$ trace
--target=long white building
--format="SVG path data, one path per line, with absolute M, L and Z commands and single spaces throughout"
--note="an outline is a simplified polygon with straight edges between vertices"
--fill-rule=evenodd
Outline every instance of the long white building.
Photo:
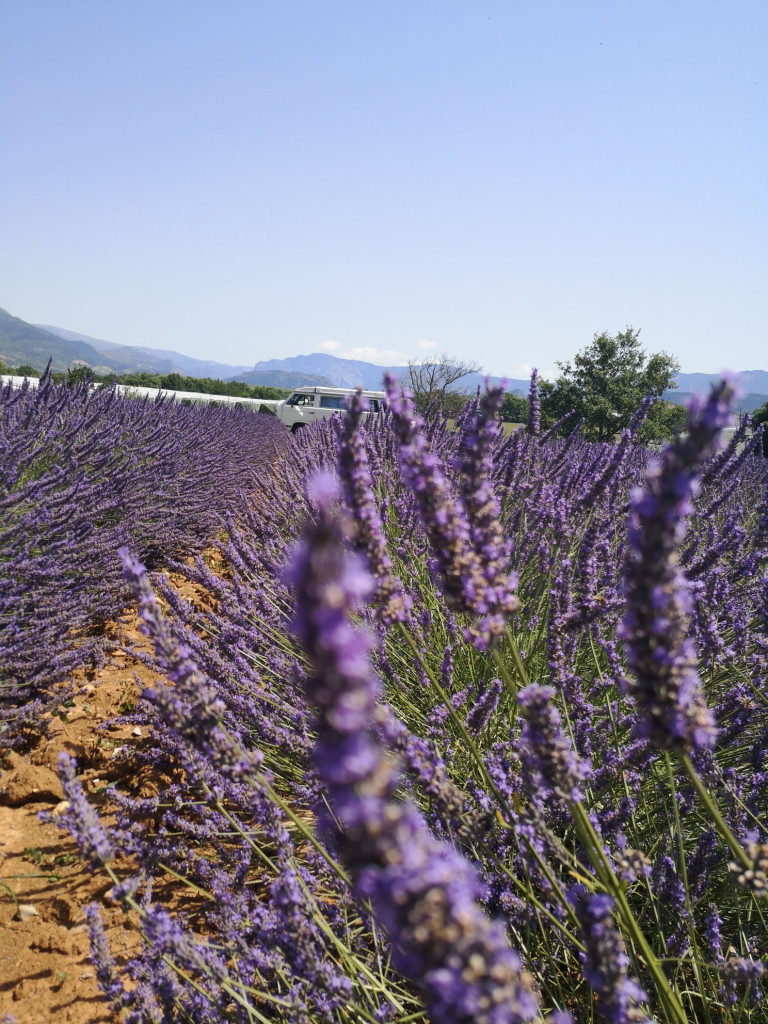
M 212 404 L 234 405 L 249 408 L 253 411 L 258 411 L 263 406 L 269 409 L 273 409 L 280 403 L 276 400 L 257 399 L 233 396 L 215 395 L 204 393 L 187 392 L 137 386 L 116 384 L 118 394 L 127 397 L 154 399 L 159 395 L 178 401 L 188 401 L 197 405 L 208 405 Z M 0 385 L 4 386 L 10 383 L 13 388 L 18 389 L 27 381 L 30 388 L 36 389 L 39 382 L 38 378 L 28 378 L 10 375 L 0 375 Z M 93 384 L 94 389 L 105 385 Z

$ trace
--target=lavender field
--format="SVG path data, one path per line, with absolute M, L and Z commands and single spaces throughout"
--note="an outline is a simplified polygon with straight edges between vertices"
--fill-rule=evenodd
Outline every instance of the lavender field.
M 141 934 L 140 950 L 119 968 L 96 903 L 86 909 L 96 976 L 121 1019 L 132 1022 L 423 1022 L 427 1023 L 764 1022 L 768 956 L 768 792 L 768 463 L 746 417 L 726 448 L 719 447 L 736 389 L 728 379 L 689 407 L 687 432 L 659 455 L 636 440 L 647 406 L 614 444 L 599 444 L 540 430 L 535 377 L 527 425 L 504 438 L 496 421 L 502 393 L 492 388 L 469 404 L 453 430 L 435 413 L 422 420 L 392 380 L 388 415 L 363 423 L 359 399 L 344 418 L 317 424 L 292 438 L 274 418 L 239 410 L 183 408 L 43 382 L 37 392 L 0 390 L 0 746 L 24 749 L 36 743 L 73 667 L 99 664 L 109 653 L 102 623 L 138 605 L 157 681 L 125 717 L 150 739 L 123 757 L 167 780 L 155 797 L 140 798 L 117 786 L 109 792 L 118 824 L 106 827 L 83 790 L 74 758 L 61 758 L 68 807 L 58 820 Z M 206 608 L 185 600 L 173 582 L 181 576 L 212 596 Z

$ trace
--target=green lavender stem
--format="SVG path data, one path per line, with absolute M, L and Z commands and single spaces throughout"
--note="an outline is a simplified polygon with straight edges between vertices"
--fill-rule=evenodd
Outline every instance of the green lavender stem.
M 688 1024 L 687 1016 L 677 993 L 672 987 L 627 902 L 622 884 L 616 876 L 584 807 L 579 800 L 570 804 L 575 824 L 587 853 L 602 883 L 611 897 L 615 900 L 619 918 L 636 949 L 640 951 L 653 981 L 658 996 L 671 1018 L 679 1024 Z

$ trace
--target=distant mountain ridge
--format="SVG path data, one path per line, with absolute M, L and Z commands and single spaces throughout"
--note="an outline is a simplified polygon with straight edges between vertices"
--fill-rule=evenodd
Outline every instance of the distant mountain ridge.
M 0 361 L 9 366 L 30 365 L 42 372 L 51 357 L 53 370 L 62 371 L 87 364 L 100 373 L 149 372 L 163 374 L 175 372 L 194 377 L 205 377 L 287 388 L 309 385 L 320 385 L 350 388 L 360 386 L 368 390 L 380 390 L 384 373 L 388 370 L 400 378 L 407 375 L 407 365 L 385 367 L 359 360 L 344 359 L 327 353 L 320 353 L 262 360 L 251 366 L 233 365 L 191 357 L 171 350 L 163 350 L 140 346 L 125 346 L 50 325 L 32 325 L 0 308 Z M 768 370 L 745 370 L 739 374 L 746 395 L 738 402 L 743 411 L 753 411 L 768 400 Z M 679 404 L 695 391 L 706 392 L 718 374 L 696 373 L 679 373 L 674 377 L 678 389 L 665 392 L 664 397 Z M 459 387 L 472 393 L 484 384 L 484 374 L 472 374 L 460 380 Z M 507 380 L 507 390 L 527 395 L 529 380 L 511 378 Z M 491 377 L 491 383 L 498 384 L 503 378 Z
M 80 341 L 96 348 L 98 352 L 103 352 L 120 348 L 119 344 L 100 339 L 96 339 L 79 333 L 63 329 L 55 326 L 42 324 L 34 324 L 33 326 L 68 341 Z
M 49 325 L 32 325 L 0 308 L 0 361 L 9 366 L 29 365 L 42 372 L 51 358 L 53 370 L 61 372 L 74 367 L 87 365 L 99 373 L 149 372 L 163 374 L 178 372 L 185 376 L 208 377 L 219 379 L 231 378 L 250 367 L 197 359 L 171 351 L 132 346 L 123 346 Z
M 740 382 L 745 393 L 736 401 L 735 406 L 741 413 L 753 413 L 768 400 L 768 370 L 739 371 Z M 689 373 L 678 373 L 675 377 L 677 389 L 663 392 L 663 398 L 676 404 L 685 404 L 693 393 L 707 393 L 711 383 L 719 379 L 721 374 Z
M 675 377 L 675 381 L 679 390 L 685 392 L 708 391 L 710 384 L 720 378 L 720 374 L 692 373 L 678 373 Z M 738 373 L 744 392 L 768 395 L 768 371 L 762 370 L 745 370 Z
M 352 388 L 360 386 L 367 390 L 381 390 L 384 374 L 389 371 L 399 378 L 406 376 L 408 369 L 407 365 L 385 367 L 363 361 L 345 359 L 325 353 L 310 353 L 312 354 L 265 360 L 256 363 L 252 369 L 233 378 L 249 384 L 269 384 L 268 375 L 278 372 L 286 375 L 284 379 L 289 379 L 294 374 L 308 374 L 324 380 L 336 387 Z M 484 374 L 474 373 L 462 378 L 458 385 L 463 390 L 474 392 L 478 386 L 482 387 L 486 378 Z M 527 380 L 512 379 L 507 381 L 507 388 L 512 391 L 521 390 L 527 393 L 529 384 Z M 502 378 L 493 377 L 489 380 L 494 384 L 501 383 Z M 301 386 L 296 382 L 286 386 Z
M 755 393 L 746 393 L 739 398 L 735 404 L 735 412 L 740 415 L 744 413 L 753 413 L 768 401 L 768 395 Z M 692 396 L 692 392 L 672 391 L 662 393 L 662 397 L 666 400 L 679 405 L 686 405 L 688 401 Z
M 241 374 L 236 379 L 249 383 L 262 383 L 261 376 L 278 372 L 282 374 L 300 374 L 324 379 L 330 386 L 351 388 L 359 386 L 369 390 L 376 390 L 380 388 L 383 375 L 388 368 L 379 366 L 362 361 L 344 359 L 324 353 L 313 353 L 308 355 L 293 356 L 280 359 L 274 358 L 257 362 L 247 373 Z M 393 368 L 395 372 L 402 371 L 405 367 Z
M 295 388 L 309 386 L 321 386 L 330 387 L 339 386 L 329 377 L 322 375 L 302 372 L 297 370 L 269 370 L 265 371 L 251 371 L 230 379 L 252 385 L 258 385 L 282 388 Z
M 202 360 L 170 350 L 163 350 L 140 346 L 123 346 L 99 339 L 94 339 L 87 336 L 49 325 L 33 325 L 47 332 L 68 341 L 77 341 L 87 344 L 112 363 L 124 365 L 130 372 L 145 371 L 163 373 L 178 372 L 186 376 L 209 377 L 216 379 L 227 379 L 249 367 L 241 365 L 232 365 L 209 360 Z
M 86 364 L 103 373 L 117 368 L 101 353 L 82 340 L 61 338 L 44 329 L 36 327 L 0 309 L 0 360 L 9 366 L 29 365 L 39 370 L 44 369 L 50 357 L 54 370 L 63 371 L 73 366 Z

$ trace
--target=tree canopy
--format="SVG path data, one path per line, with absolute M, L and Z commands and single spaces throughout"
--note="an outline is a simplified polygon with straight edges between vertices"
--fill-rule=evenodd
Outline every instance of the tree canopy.
M 6 366 L 4 362 L 0 359 L 0 374 L 14 376 L 22 376 L 30 378 L 40 378 L 41 372 L 30 365 L 25 364 L 15 367 Z
M 757 427 L 761 424 L 765 424 L 763 434 L 762 443 L 763 455 L 768 458 L 768 400 L 751 415 L 753 426 Z
M 554 382 L 542 381 L 540 388 L 542 398 L 541 405 L 544 421 L 550 425 L 573 409 L 576 413 L 567 422 L 563 430 L 570 431 L 583 418 L 585 435 L 589 440 L 608 441 L 628 425 L 644 399 L 650 396 L 655 400 L 641 434 L 643 441 L 658 440 L 668 436 L 684 418 L 685 410 L 670 403 L 659 401 L 664 391 L 676 387 L 674 376 L 680 367 L 676 359 L 664 352 L 648 355 L 641 345 L 639 338 L 640 331 L 628 326 L 625 331 L 611 336 L 604 332 L 594 336 L 593 342 L 574 357 L 573 362 L 557 362 L 560 374 Z
M 527 422 L 529 411 L 529 398 L 511 392 L 507 392 L 504 397 L 500 411 L 500 415 L 503 422 L 523 424 Z

